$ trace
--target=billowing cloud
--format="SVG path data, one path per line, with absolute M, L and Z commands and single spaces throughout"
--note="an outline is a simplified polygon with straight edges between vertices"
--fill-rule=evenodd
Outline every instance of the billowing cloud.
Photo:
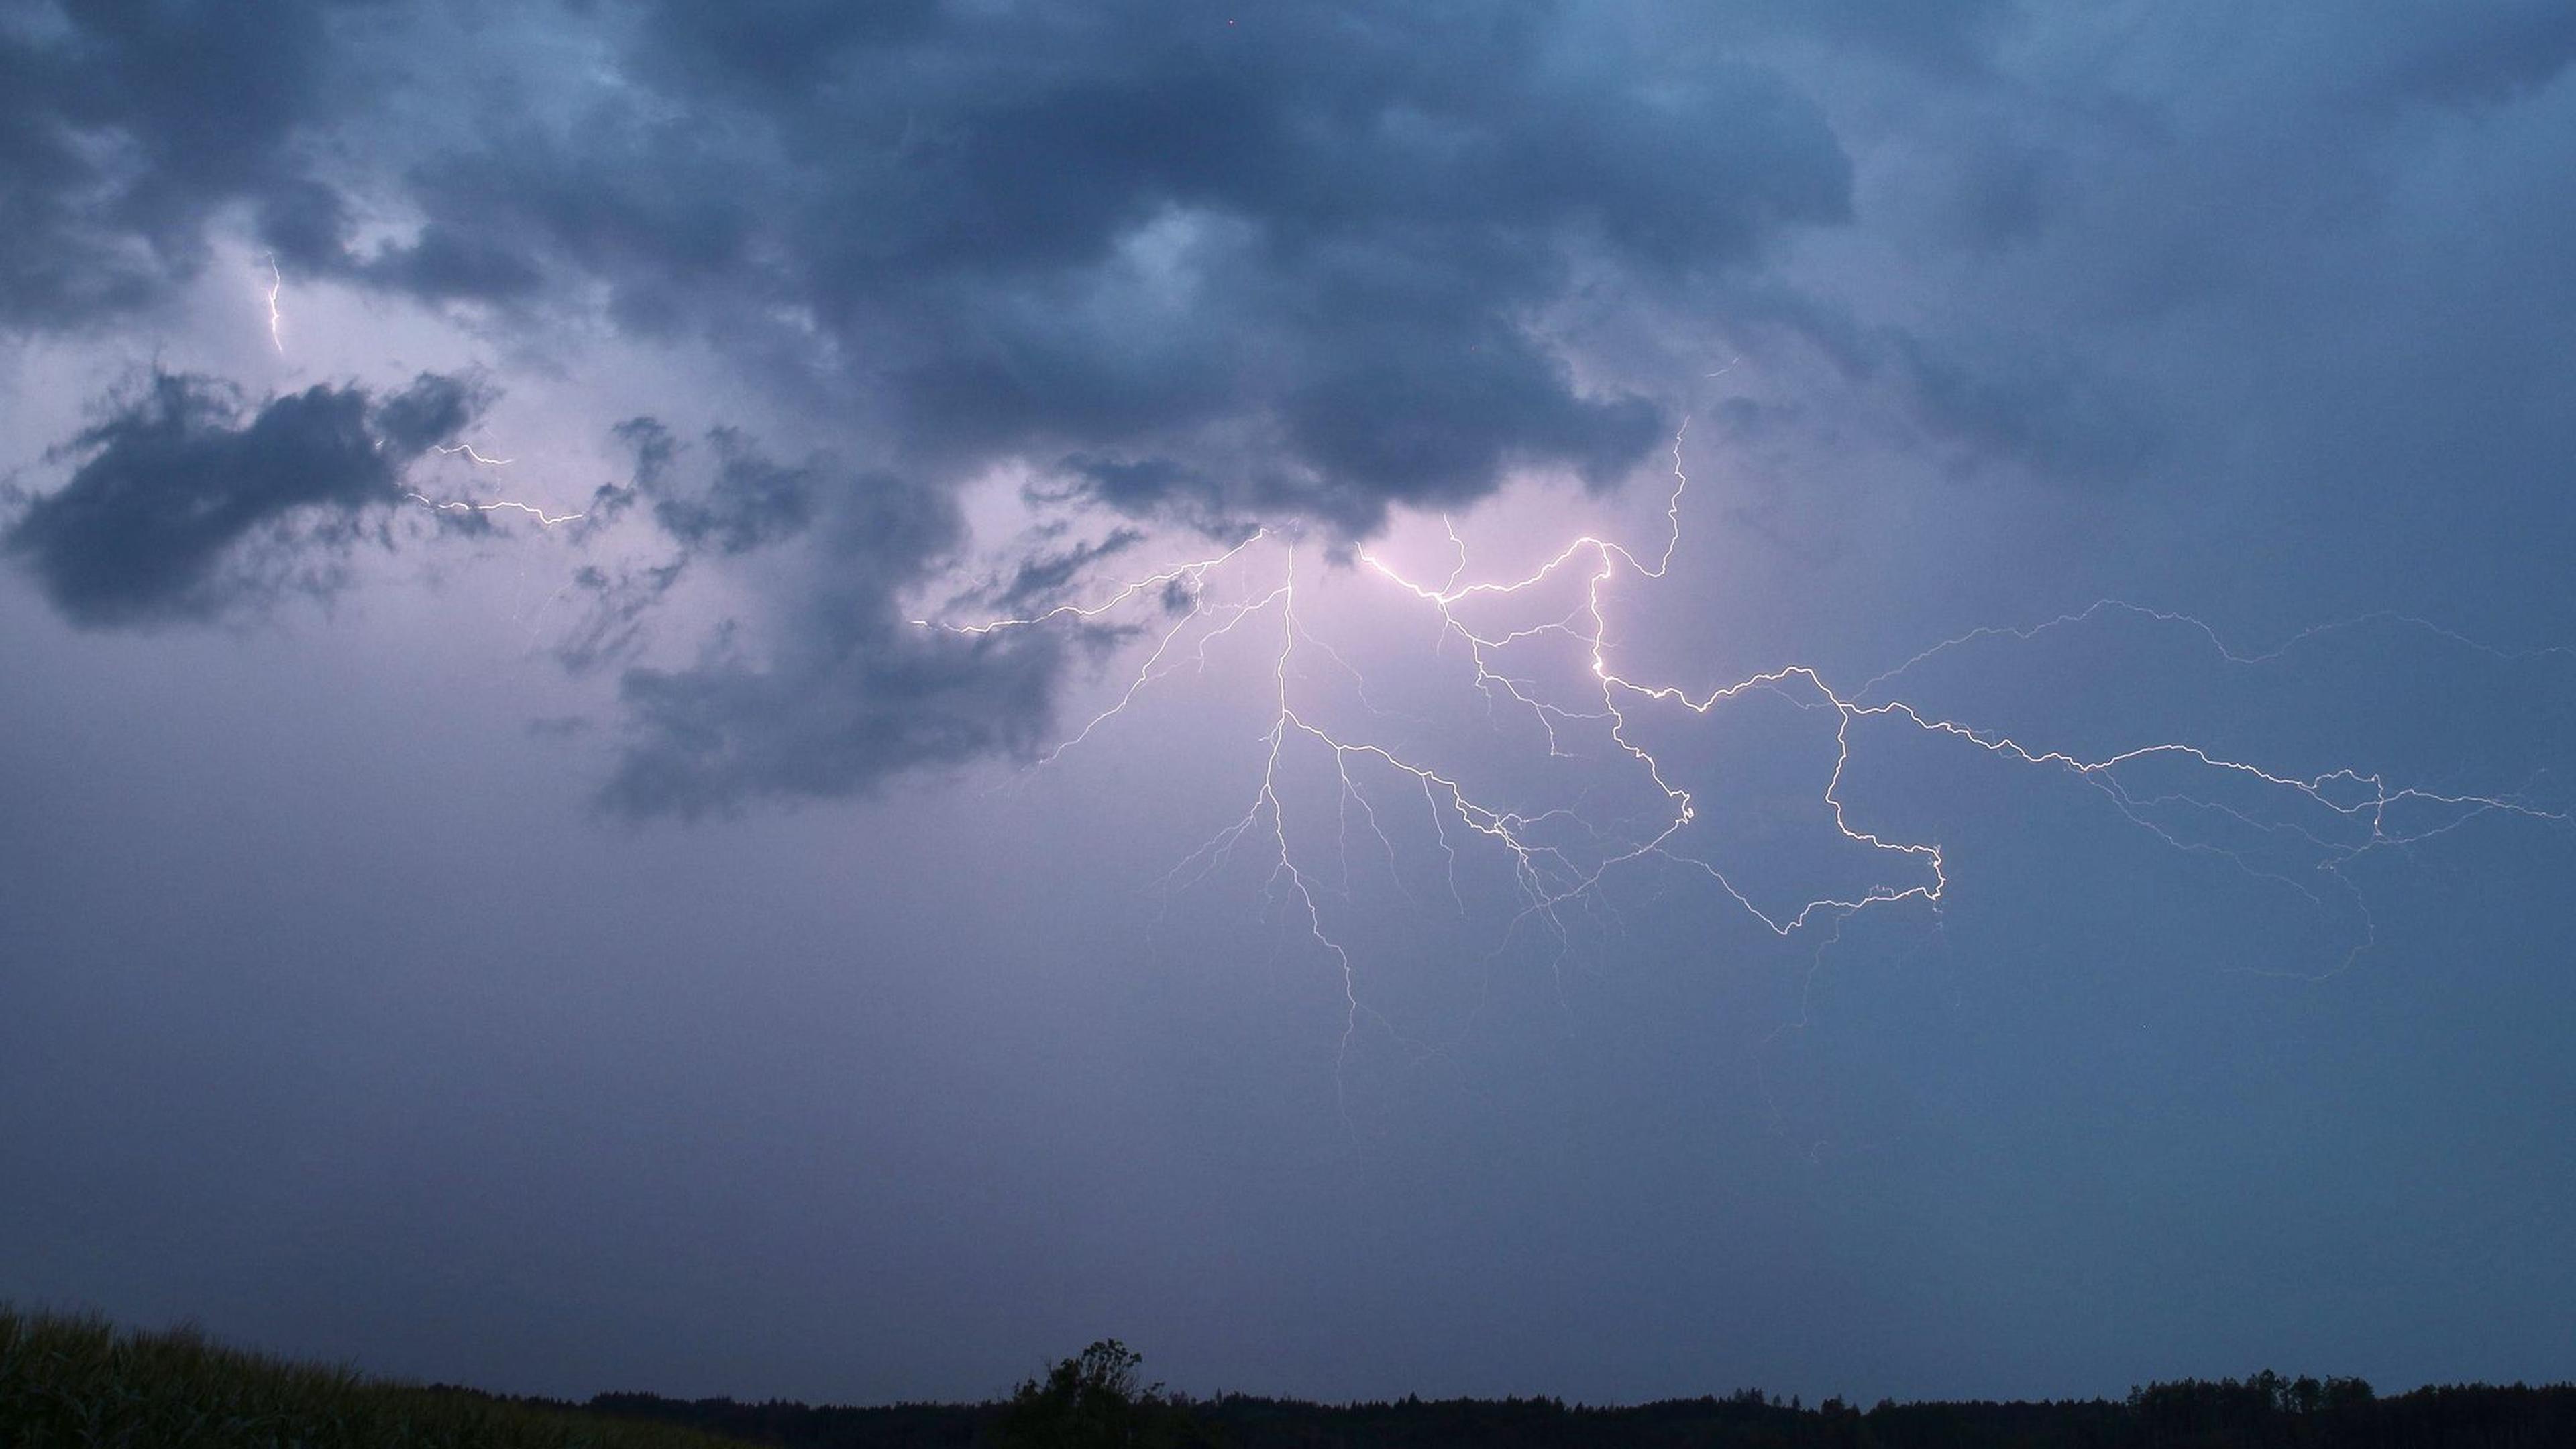
M 1063 646 L 1051 637 L 972 638 L 920 632 L 883 612 L 801 636 L 785 656 L 762 662 L 721 657 L 683 670 L 631 669 L 620 682 L 632 739 L 604 793 L 610 807 L 637 815 L 719 813 L 751 801 L 851 795 L 873 789 L 895 774 L 996 753 L 1024 752 L 1040 742 L 1050 715 Z
M 917 626 L 903 603 L 952 560 L 968 538 L 965 520 L 950 490 L 881 470 L 860 469 L 825 451 L 783 463 L 738 429 L 719 428 L 685 441 L 654 417 L 636 417 L 612 430 L 634 461 L 628 482 L 603 486 L 591 500 L 584 528 L 613 528 L 631 512 L 650 520 L 659 548 L 638 557 L 584 564 L 571 581 L 580 616 L 556 641 L 555 654 L 576 675 L 615 668 L 626 718 L 620 755 L 600 799 L 609 810 L 634 816 L 728 813 L 754 801 L 861 794 L 906 771 L 1030 748 L 1044 733 L 1074 634 L 1038 632 L 976 638 Z M 716 621 L 687 663 L 639 663 L 673 600 L 702 578 L 721 596 L 759 606 L 759 628 L 728 613 Z M 1085 547 L 1034 569 L 1024 588 L 1042 592 L 1096 551 Z
M 632 656 L 654 611 L 693 570 L 728 570 L 731 581 L 766 580 L 773 586 L 774 627 L 750 637 L 726 622 L 696 660 L 682 667 L 627 666 L 618 687 L 629 716 L 625 750 L 602 798 L 610 808 L 635 815 L 721 813 L 751 800 L 858 794 L 903 771 L 1031 747 L 1048 721 L 1068 639 L 1050 632 L 974 637 L 917 627 L 900 605 L 966 542 L 965 520 L 948 490 L 880 471 L 853 469 L 826 453 L 784 465 L 736 430 L 715 429 L 700 447 L 679 443 L 657 419 L 635 418 L 615 431 L 636 458 L 632 484 L 602 491 L 608 515 L 649 498 L 651 517 L 672 549 L 666 557 L 613 571 L 593 565 L 575 581 L 591 598 L 587 618 L 562 644 L 567 664 L 582 670 Z
M 813 520 L 819 465 L 785 466 L 765 458 L 736 429 L 718 428 L 707 437 L 718 465 L 700 489 L 680 488 L 673 472 L 674 443 L 661 423 L 646 417 L 622 424 L 617 431 L 637 452 L 636 489 L 653 499 L 653 515 L 664 531 L 689 549 L 710 548 L 723 556 L 745 553 L 803 532 Z
M 724 637 L 902 762 L 1008 745 L 1022 727 L 894 726 L 907 675 L 835 634 L 836 578 L 914 589 L 957 547 L 948 529 L 897 531 L 919 554 L 844 525 L 890 506 L 936 511 L 972 479 L 1022 477 L 1032 496 L 1113 514 L 1094 538 L 1287 521 L 1356 537 L 1404 506 L 1463 508 L 1525 470 L 1608 487 L 1641 468 L 1692 407 L 1707 446 L 1739 448 L 1782 476 L 1846 473 L 1857 444 L 2051 487 L 2230 489 L 2229 468 L 2269 467 L 2279 489 L 2398 500 L 2427 467 L 2521 468 L 2563 442 L 2534 405 L 2566 371 L 2547 317 L 2572 212 L 2532 185 L 2576 42 L 2561 6 L 2502 0 L 2418 18 L 2301 9 L 2254 33 L 2225 7 L 2182 5 L 2129 30 L 2005 0 L 1664 5 L 1288 3 L 1230 16 L 1135 0 L 710 7 L 673 1 L 490 10 L 170 2 L 38 6 L 0 26 L 0 324 L 20 334 L 135 336 L 223 242 L 270 254 L 288 279 L 420 304 L 557 364 L 599 335 L 714 363 L 772 404 L 768 456 L 737 434 L 707 436 L 683 483 L 639 466 L 630 495 L 671 558 L 589 561 L 577 584 L 601 607 L 572 660 L 602 668 L 684 572 L 725 568 L 767 604 Z M 638 759 L 688 760 L 750 791 L 861 788 L 878 770 L 785 764 L 789 746 L 700 748 L 737 704 L 766 731 L 779 706 L 715 664 L 629 689 Z M 62 525 L 30 513 L 15 544 L 84 623 L 202 616 L 240 535 L 173 545 L 170 594 L 83 588 L 67 560 L 115 553 L 26 542 Z M 1101 555 L 1038 537 L 989 595 L 1033 605 Z M 960 680 L 909 697 L 977 698 L 962 675 L 996 668 L 995 698 L 1043 700 L 1035 655 L 936 654 Z M 2515 196 L 2515 222 L 2454 239 L 2432 221 L 2445 186 Z M 1736 348 L 1798 395 L 1707 396 L 1698 381 Z M 2363 364 L 2460 334 L 2401 384 Z M 2486 325 L 2485 274 L 2533 299 Z M 668 396 L 574 423 L 587 439 Z
M 1605 484 L 1635 465 L 1670 427 L 1667 409 L 1634 391 L 1585 384 L 1543 319 L 1592 271 L 1679 279 L 1747 263 L 1784 224 L 1840 221 L 1848 212 L 1849 167 L 1817 112 L 1756 67 L 1663 75 L 1607 50 L 1550 5 L 1268 8 L 1236 26 L 1155 6 L 907 7 L 714 20 L 692 5 L 646 10 L 619 49 L 621 90 L 566 125 L 519 122 L 422 166 L 408 199 L 426 215 L 416 242 L 341 256 L 344 271 L 428 296 L 542 307 L 537 283 L 604 285 L 611 313 L 640 331 L 705 331 L 823 358 L 834 385 L 862 399 L 874 436 L 907 465 L 948 477 L 996 460 L 1113 460 L 1127 470 L 1111 502 L 1146 512 L 1170 500 L 1138 479 L 1168 479 L 1223 511 L 1306 515 L 1356 532 L 1376 526 L 1390 501 L 1460 503 L 1493 489 L 1512 467 L 1566 470 Z
M 19 213 L 19 325 L 68 329 L 135 305 L 192 265 L 215 212 L 235 205 L 287 272 L 538 323 L 597 306 L 630 336 L 709 338 L 799 396 L 853 464 L 834 474 L 761 462 L 721 434 L 703 487 L 675 492 L 645 462 L 636 491 L 686 556 L 728 558 L 798 535 L 833 564 L 762 586 L 819 591 L 778 601 L 773 672 L 635 676 L 625 692 L 644 739 L 617 792 L 635 803 L 698 798 L 658 781 L 683 759 L 705 779 L 832 794 L 900 766 L 1007 744 L 1022 726 L 971 723 L 974 708 L 1028 712 L 1048 691 L 1034 654 L 914 641 L 892 655 L 855 641 L 840 611 L 849 578 L 913 582 L 951 540 L 947 492 L 998 463 L 1030 471 L 1059 497 L 1217 530 L 1291 515 L 1346 534 L 1375 529 L 1393 503 L 1463 505 L 1527 468 L 1610 486 L 1643 461 L 1675 423 L 1670 402 L 1586 373 L 1554 313 L 1606 278 L 1680 285 L 1751 264 L 1784 227 L 1846 218 L 1851 170 L 1817 109 L 1754 65 L 1658 69 L 1636 43 L 1559 5 L 1271 6 L 1233 21 L 1149 4 L 796 6 L 720 15 L 683 3 L 606 8 L 569 23 L 595 47 L 592 80 L 538 103 L 404 122 L 328 59 L 387 20 L 315 6 L 256 16 L 184 4 L 137 19 L 81 6 L 8 42 L 13 74 L 84 75 L 18 91 L 9 135 L 28 157 Z M 76 544 L 49 542 L 103 485 L 92 474 L 24 526 L 57 601 L 92 623 L 203 612 L 205 572 L 238 529 L 157 545 L 163 561 L 98 584 L 79 571 L 137 511 L 100 510 Z M 793 681 L 804 743 L 708 747 L 738 720 L 774 734 Z M 368 170 L 328 137 L 377 133 L 402 168 Z M 587 576 L 630 613 L 666 590 L 612 587 L 608 568 Z M 208 433 L 193 400 L 164 406 L 164 429 Z M 1035 558 L 1014 598 L 1076 572 Z M 475 85 L 510 86 L 506 60 Z
M 233 392 L 204 377 L 156 372 L 139 393 L 77 438 L 69 450 L 81 460 L 63 487 L 33 499 L 0 539 L 0 547 L 26 565 L 64 616 L 89 627 L 207 619 L 280 584 L 318 582 L 302 555 L 315 543 L 345 542 L 361 514 L 399 501 L 403 467 L 471 422 L 477 400 L 472 388 L 457 378 L 424 374 L 403 391 L 379 398 L 360 386 L 319 386 L 268 401 L 248 414 Z

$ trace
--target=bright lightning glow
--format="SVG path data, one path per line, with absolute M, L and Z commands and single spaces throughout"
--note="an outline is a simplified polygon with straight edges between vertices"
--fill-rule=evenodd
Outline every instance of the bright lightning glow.
M 280 304 L 283 282 L 275 254 L 271 252 L 266 256 L 272 274 L 271 285 L 266 296 L 269 315 L 269 329 L 274 347 L 281 356 L 284 352 L 282 340 L 282 316 Z
M 1350 945 L 1329 929 L 1318 867 L 1301 857 L 1285 821 L 1283 767 L 1291 750 L 1310 749 L 1335 767 L 1347 863 L 1352 810 L 1393 859 L 1368 779 L 1390 779 L 1430 815 L 1457 900 L 1457 847 L 1482 840 L 1508 864 L 1522 904 L 1508 931 L 1538 927 L 1568 949 L 1567 907 L 1596 905 L 1605 877 L 1626 865 L 1665 860 L 1702 876 L 1776 937 L 1910 901 L 1938 914 L 1951 883 L 1950 862 L 1938 840 L 1893 839 L 1858 822 L 1843 792 L 1857 722 L 1884 722 L 1970 746 L 2018 765 L 2053 770 L 2098 792 L 2122 817 L 2178 850 L 2220 857 L 2252 876 L 2326 905 L 2311 885 L 2159 822 L 2162 809 L 2185 808 L 2221 815 L 2256 831 L 2295 838 L 2323 856 L 2318 868 L 2358 913 L 2363 929 L 2335 971 L 2347 966 L 2376 939 L 2366 902 L 2341 869 L 2366 853 L 2438 836 L 2490 813 L 2563 823 L 2568 817 L 2510 797 L 2432 792 L 2345 768 L 2303 778 L 2177 740 L 2087 758 L 1871 695 L 1936 656 L 1987 636 L 2027 639 L 2114 612 L 2196 628 L 2230 664 L 2259 664 L 2336 625 L 2319 626 L 2264 654 L 2237 653 L 2201 620 L 2110 600 L 2023 630 L 1980 629 L 1935 645 L 1845 694 L 1805 664 L 1772 669 L 1699 694 L 1624 674 L 1614 662 L 1604 588 L 1623 576 L 1663 579 L 1680 545 L 1686 477 L 1676 434 L 1664 541 L 1649 557 L 1590 533 L 1573 539 L 1524 577 L 1467 582 L 1467 546 L 1448 528 L 1456 560 L 1443 581 L 1420 581 L 1365 547 L 1354 558 L 1436 622 L 1438 641 L 1461 644 L 1487 708 L 1532 719 L 1557 758 L 1607 739 L 1610 759 L 1624 757 L 1662 800 L 1661 812 L 1633 831 L 1562 807 L 1525 815 L 1472 794 L 1460 774 L 1391 746 L 1343 735 L 1321 723 L 1296 690 L 1301 652 L 1311 650 L 1366 690 L 1359 670 L 1305 627 L 1299 598 L 1313 550 L 1293 525 L 1263 531 L 1228 550 L 1123 584 L 1098 603 L 965 624 L 915 622 L 964 635 L 1097 621 L 1123 607 L 1157 600 L 1174 614 L 1115 700 L 1039 760 L 1049 764 L 1132 706 L 1150 685 L 1181 668 L 1205 669 L 1211 643 L 1233 637 L 1268 639 L 1271 720 L 1262 738 L 1262 767 L 1243 813 L 1171 869 L 1164 887 L 1185 890 L 1228 862 L 1251 840 L 1270 861 L 1264 900 L 1294 917 L 1341 971 L 1346 1009 L 1343 1054 L 1364 1017 L 1394 1029 L 1362 1000 Z M 1835 759 L 1819 800 L 1836 833 L 1896 873 L 1859 891 L 1819 895 L 1791 909 L 1765 909 L 1722 868 L 1689 848 L 1703 808 L 1638 736 L 1630 714 L 1645 705 L 1676 706 L 1700 717 L 1758 690 L 1834 716 Z M 2160 763 L 2272 794 L 2290 808 L 2323 810 L 2314 830 L 2180 792 L 2137 794 L 2132 780 Z M 1511 670 L 1506 655 L 1542 635 L 1574 640 L 1592 684 L 1572 703 Z M 1507 629 L 1474 624 L 1478 609 L 1561 578 L 1581 581 L 1581 602 L 1561 618 Z M 1212 602 L 1208 585 L 1218 573 L 1263 570 L 1233 602 Z M 2517 658 L 2422 622 L 2407 623 L 2500 657 Z M 1275 628 L 1248 627 L 1275 610 Z

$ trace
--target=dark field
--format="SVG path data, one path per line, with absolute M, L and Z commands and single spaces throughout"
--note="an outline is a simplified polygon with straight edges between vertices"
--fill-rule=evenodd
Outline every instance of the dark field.
M 610 1393 L 576 1404 L 398 1382 L 221 1347 L 189 1329 L 136 1333 L 95 1319 L 0 1311 L 0 1449 L 418 1446 L 426 1449 L 716 1449 L 747 1444 L 844 1449 L 1082 1449 L 1086 1446 L 1232 1446 L 1237 1449 L 1440 1449 L 1680 1449 L 1684 1446 L 1848 1446 L 1852 1449 L 1949 1449 L 1955 1446 L 2096 1446 L 2100 1449 L 2225 1449 L 2229 1446 L 2386 1446 L 2390 1449 L 2542 1449 L 2576 1444 L 2576 1386 L 2435 1386 L 2383 1398 L 2359 1380 L 2280 1377 L 2154 1383 L 2119 1400 L 1806 1405 L 1753 1391 L 1624 1407 L 1574 1406 L 1552 1398 L 1325 1404 L 1234 1394 L 1199 1400 L 1142 1384 L 1139 1358 L 1111 1341 L 1097 1344 L 1001 1402 L 857 1407 Z

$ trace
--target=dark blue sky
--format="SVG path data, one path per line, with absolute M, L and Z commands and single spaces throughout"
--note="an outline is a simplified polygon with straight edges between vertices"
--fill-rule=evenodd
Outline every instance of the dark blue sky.
M 975 1397 L 1113 1333 L 1176 1386 L 1299 1393 L 2065 1395 L 2269 1365 L 2380 1382 L 2563 1377 L 2576 1353 L 2575 979 L 2568 942 L 2576 447 L 2576 22 L 2563 7 L 1828 5 L 795 4 L 18 4 L 0 14 L 0 1170 L 0 1293 L 504 1390 Z

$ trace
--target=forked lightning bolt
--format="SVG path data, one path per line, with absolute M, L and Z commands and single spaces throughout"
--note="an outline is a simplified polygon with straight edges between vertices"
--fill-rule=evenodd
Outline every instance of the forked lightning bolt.
M 2176 740 L 2090 757 L 2025 744 L 2012 736 L 1875 695 L 1934 657 L 1986 637 L 2023 639 L 2120 612 L 2195 629 L 2231 664 L 2263 664 L 2317 633 L 2386 617 L 2494 655 L 2521 659 L 2405 616 L 2374 616 L 2310 630 L 2269 652 L 2239 653 L 2201 620 L 2109 599 L 2027 629 L 1982 629 L 1939 643 L 1845 693 L 1805 664 L 1762 672 L 1701 693 L 1628 676 L 1613 663 L 1605 588 L 1621 577 L 1663 579 L 1680 547 L 1686 478 L 1677 434 L 1663 541 L 1650 555 L 1590 533 L 1573 539 L 1524 577 L 1467 582 L 1468 550 L 1449 529 L 1456 560 L 1445 580 L 1424 582 L 1363 546 L 1354 559 L 1424 610 L 1443 641 L 1460 645 L 1488 707 L 1534 720 L 1552 755 L 1574 755 L 1568 739 L 1624 756 L 1662 802 L 1661 812 L 1630 833 L 1563 807 L 1525 814 L 1473 795 L 1458 774 L 1422 757 L 1327 728 L 1296 689 L 1301 651 L 1310 651 L 1366 689 L 1361 673 L 1302 621 L 1300 583 L 1324 557 L 1292 524 L 1263 530 L 1224 551 L 1125 583 L 1099 602 L 971 623 L 915 622 L 964 635 L 1100 623 L 1121 611 L 1156 602 L 1173 612 L 1114 701 L 1039 759 L 1052 763 L 1177 670 L 1205 668 L 1217 640 L 1266 639 L 1270 709 L 1259 776 L 1243 814 L 1172 868 L 1165 886 L 1185 890 L 1254 842 L 1271 863 L 1265 898 L 1292 913 L 1341 971 L 1347 1010 L 1343 1050 L 1365 1016 L 1387 1026 L 1360 993 L 1351 947 L 1326 924 L 1329 880 L 1300 855 L 1285 820 L 1282 771 L 1291 749 L 1312 749 L 1336 768 L 1345 864 L 1353 812 L 1393 858 L 1365 772 L 1392 779 L 1431 816 L 1455 900 L 1458 847 L 1481 841 L 1508 863 L 1522 905 L 1508 930 L 1536 927 L 1551 933 L 1561 955 L 1569 940 L 1564 910 L 1594 903 L 1610 872 L 1655 859 L 1698 873 L 1777 937 L 1874 908 L 1914 901 L 1937 914 L 1951 884 L 1950 863 L 1939 841 L 1892 839 L 1859 823 L 1843 793 L 1855 723 L 1878 720 L 1963 744 L 2020 765 L 2054 770 L 2097 791 L 2121 816 L 2178 849 L 2215 856 L 2324 905 L 2311 886 L 2163 822 L 2169 808 L 2211 812 L 2259 833 L 2304 841 L 2364 924 L 2338 971 L 2376 938 L 2365 901 L 2340 869 L 2365 853 L 2430 838 L 2490 813 L 2564 824 L 2568 816 L 2512 797 L 2430 791 L 2350 769 L 2302 777 Z M 1898 878 L 1768 911 L 1718 865 L 1686 848 L 1703 808 L 1638 736 L 1630 714 L 1645 705 L 1681 707 L 1700 717 L 1758 690 L 1833 716 L 1836 753 L 1819 802 L 1840 838 L 1906 870 Z M 2315 829 L 2179 792 L 2140 794 L 2124 776 L 2157 762 L 2275 794 L 2285 805 L 2320 810 Z M 1573 640 L 1594 685 L 1570 701 L 1511 671 L 1504 656 L 1541 635 Z M 1559 619 L 1507 629 L 1475 625 L 1477 609 L 1561 578 L 1581 582 L 1580 602 Z M 1214 602 L 1208 587 L 1217 576 L 1257 570 L 1260 576 L 1230 601 Z

